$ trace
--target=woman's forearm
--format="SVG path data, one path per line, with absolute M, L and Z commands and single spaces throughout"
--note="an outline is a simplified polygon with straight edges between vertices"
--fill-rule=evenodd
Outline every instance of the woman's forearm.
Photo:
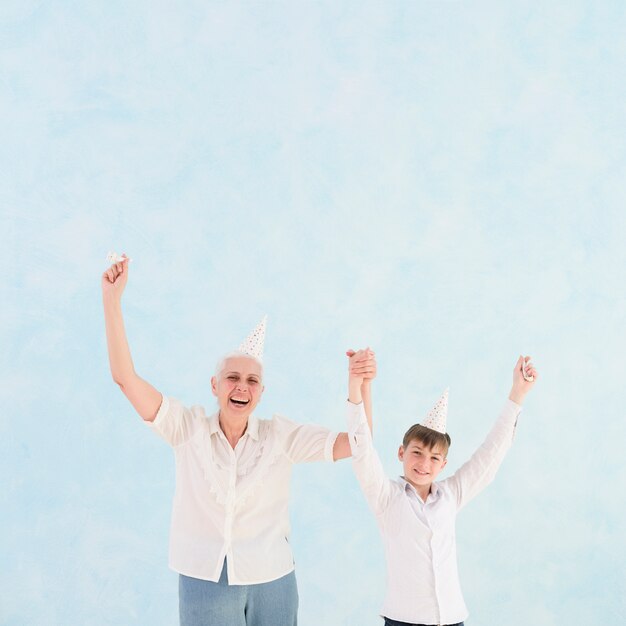
M 162 396 L 160 392 L 136 374 L 132 360 L 130 350 L 126 336 L 122 312 L 121 297 L 125 287 L 128 276 L 128 259 L 121 262 L 115 263 L 102 275 L 102 285 L 104 312 L 108 351 L 111 375 L 140 416 L 147 421 L 153 421 L 156 417 L 162 402 Z
M 136 375 L 126 335 L 122 311 L 121 300 L 116 298 L 106 298 L 104 301 L 104 313 L 108 352 L 111 374 L 115 382 L 122 387 L 134 376 Z
M 125 395 L 142 418 L 147 421 L 154 421 L 162 401 L 162 394 L 149 383 L 143 379 L 135 372 L 125 331 L 120 299 L 104 299 L 104 311 L 108 350 L 111 373 L 114 380 L 119 386 Z

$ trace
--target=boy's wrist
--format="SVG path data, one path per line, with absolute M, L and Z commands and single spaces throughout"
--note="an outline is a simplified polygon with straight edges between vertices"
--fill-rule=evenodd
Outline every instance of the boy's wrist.
M 348 398 L 351 403 L 356 404 L 360 404 L 362 401 L 361 386 L 360 382 L 350 379 L 349 384 L 349 390 Z
M 514 388 L 510 392 L 509 396 L 509 400 L 521 406 L 523 403 L 526 394 L 523 392 Z

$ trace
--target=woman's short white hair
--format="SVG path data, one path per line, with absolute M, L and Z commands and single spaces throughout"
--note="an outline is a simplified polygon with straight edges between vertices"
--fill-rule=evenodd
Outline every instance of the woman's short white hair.
M 238 351 L 232 351 L 225 355 L 217 362 L 214 375 L 218 378 L 224 370 L 225 366 L 227 360 L 231 358 L 248 358 L 256 362 L 261 368 L 261 378 L 263 375 L 263 363 L 256 357 L 252 355 Z

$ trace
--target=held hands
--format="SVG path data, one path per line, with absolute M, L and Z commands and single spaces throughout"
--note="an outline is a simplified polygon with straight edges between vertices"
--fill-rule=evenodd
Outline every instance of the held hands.
M 360 385 L 365 384 L 369 384 L 376 375 L 376 363 L 374 351 L 369 348 L 356 351 L 352 350 L 347 350 L 345 355 L 349 357 L 349 376 L 350 382 L 354 382 Z
M 101 285 L 102 286 L 103 298 L 114 299 L 121 299 L 122 294 L 127 283 L 128 275 L 129 260 L 124 253 L 123 256 L 124 260 L 120 262 L 112 264 L 109 269 L 102 274 Z
M 520 356 L 513 370 L 513 385 L 509 395 L 509 399 L 520 405 L 522 404 L 526 395 L 534 386 L 537 380 L 538 374 L 529 356 Z M 527 380 L 531 378 L 534 380 Z M 525 371 L 526 377 L 524 376 Z
M 348 350 L 345 355 L 349 357 L 349 400 L 356 404 L 362 402 L 362 388 L 370 385 L 371 381 L 376 375 L 376 364 L 375 353 L 369 348 L 356 351 L 352 350 Z

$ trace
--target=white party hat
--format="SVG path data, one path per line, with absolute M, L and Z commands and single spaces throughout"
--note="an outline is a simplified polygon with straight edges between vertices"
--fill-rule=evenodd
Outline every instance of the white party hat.
M 239 346 L 238 351 L 251 356 L 262 362 L 263 355 L 267 316 L 266 314 L 257 326 Z
M 446 433 L 446 426 L 448 406 L 448 394 L 449 388 L 446 388 L 442 395 L 433 408 L 431 409 L 422 422 L 422 425 L 426 427 L 444 434 Z

